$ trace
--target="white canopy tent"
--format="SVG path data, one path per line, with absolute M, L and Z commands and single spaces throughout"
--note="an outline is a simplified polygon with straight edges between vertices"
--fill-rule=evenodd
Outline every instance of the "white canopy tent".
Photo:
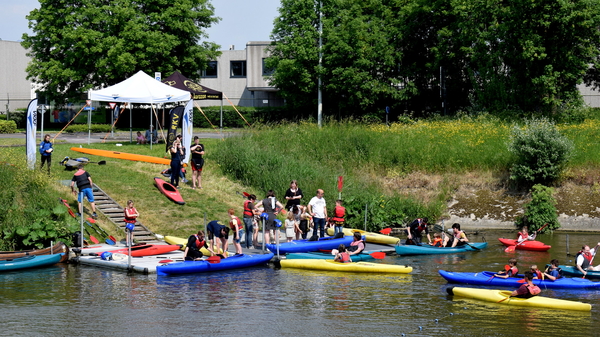
M 88 98 L 93 101 L 115 102 L 128 103 L 147 103 L 151 104 L 158 103 L 164 103 L 185 101 L 189 101 L 191 98 L 190 92 L 178 89 L 162 83 L 140 70 L 140 71 L 128 79 L 114 85 L 103 89 L 89 91 Z M 150 111 L 150 121 L 152 124 L 152 111 Z

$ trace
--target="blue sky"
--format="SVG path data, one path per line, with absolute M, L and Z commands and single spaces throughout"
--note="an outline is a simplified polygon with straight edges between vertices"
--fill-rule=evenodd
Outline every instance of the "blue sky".
M 212 0 L 211 2 L 215 8 L 215 15 L 223 19 L 206 32 L 210 35 L 208 40 L 220 44 L 222 49 L 229 49 L 229 45 L 234 45 L 237 50 L 244 49 L 247 42 L 252 41 L 267 41 L 273 27 L 273 21 L 278 14 L 277 8 L 281 5 L 279 0 Z M 26 16 L 33 9 L 39 7 L 39 0 L 0 0 L 2 7 L 0 14 L 0 40 L 20 41 L 23 33 L 30 33 Z

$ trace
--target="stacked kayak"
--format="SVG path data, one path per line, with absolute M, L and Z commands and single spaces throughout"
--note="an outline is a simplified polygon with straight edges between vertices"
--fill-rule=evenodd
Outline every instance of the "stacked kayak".
M 554 309 L 585 311 L 591 311 L 591 305 L 587 303 L 550 298 L 541 296 L 536 296 L 525 299 L 526 298 L 509 297 L 512 291 L 493 290 L 477 288 L 471 288 L 456 287 L 452 288 L 448 288 L 447 292 L 451 295 L 474 299 L 489 302 L 515 306 L 530 307 L 538 307 Z
M 400 238 L 382 234 L 370 232 L 365 231 L 357 229 L 343 228 L 343 234 L 346 236 L 351 236 L 357 232 L 361 234 L 365 239 L 367 243 L 372 243 L 393 245 L 399 244 Z M 333 236 L 334 234 L 334 228 L 327 228 L 327 234 Z
M 519 288 L 523 283 L 523 277 L 518 278 L 512 277 L 506 278 L 494 277 L 492 276 L 496 273 L 487 271 L 477 273 L 463 272 L 452 272 L 441 270 L 439 270 L 439 274 L 451 283 L 462 283 L 472 285 L 498 286 Z M 562 277 L 554 281 L 548 280 L 533 279 L 533 283 L 543 289 L 580 289 L 591 288 L 600 289 L 600 282 L 593 282 L 587 279 L 577 278 L 566 278 Z
M 309 252 L 307 253 L 292 253 L 286 254 L 286 259 L 317 259 L 332 260 L 336 257 L 330 253 L 314 252 Z M 360 254 L 351 255 L 352 262 L 367 261 L 376 259 L 367 252 L 359 253 Z
M 353 236 L 346 236 L 342 238 L 336 239 L 332 238 L 334 237 L 321 238 L 317 241 L 301 240 L 295 240 L 291 242 L 279 243 L 279 254 L 311 252 L 322 250 L 328 250 L 337 249 L 340 244 L 344 244 L 348 247 L 353 240 Z M 273 252 L 277 252 L 277 246 L 274 244 L 266 244 L 266 248 Z
M 290 268 L 316 270 L 329 271 L 354 272 L 369 273 L 400 273 L 404 274 L 412 272 L 412 267 L 398 265 L 363 262 L 357 262 L 343 263 L 331 260 L 313 259 L 298 259 L 286 260 L 288 259 L 279 261 L 279 263 L 281 268 Z
M 59 262 L 62 258 L 65 253 L 59 253 L 61 254 L 41 255 L 33 255 L 11 259 L 4 260 L 0 260 L 0 272 L 17 270 L 44 267 L 53 265 Z
M 544 252 L 550 250 L 551 246 L 539 241 L 534 241 L 526 240 L 519 244 L 517 240 L 511 239 L 499 238 L 498 240 L 505 246 L 516 246 L 515 249 L 520 250 L 524 250 Z
M 582 278 L 584 275 L 579 270 L 576 266 L 564 266 L 562 265 L 558 267 L 561 268 L 564 275 L 569 276 Z M 600 280 L 600 271 L 587 271 L 587 273 L 585 277 L 585 279 L 591 279 Z
M 134 257 L 150 256 L 154 255 L 158 255 L 178 250 L 182 247 L 178 245 L 141 245 L 137 246 L 131 246 L 131 256 Z M 129 248 L 123 248 L 109 251 L 112 253 L 123 254 L 129 255 Z
M 477 251 L 483 249 L 487 247 L 487 242 L 476 242 L 474 243 L 470 243 L 470 246 L 466 245 L 458 247 L 436 247 L 426 244 L 420 246 L 416 245 L 399 245 L 395 246 L 396 253 L 399 255 L 419 255 L 442 254 L 448 254 L 464 252 Z
M 181 246 L 180 250 L 184 251 L 187 245 L 188 240 L 184 238 L 182 238 L 171 236 L 165 236 L 164 238 L 165 242 L 166 242 L 172 245 L 177 245 Z M 209 256 L 211 255 L 209 251 L 205 248 L 204 247 L 200 250 L 205 256 Z M 219 253 L 221 254 L 223 253 L 222 249 L 219 248 Z
M 157 275 L 173 275 L 210 272 L 233 269 L 246 268 L 266 264 L 273 258 L 274 254 L 269 252 L 268 254 L 256 255 L 252 255 L 242 254 L 229 257 L 222 259 L 217 263 L 212 263 L 206 260 L 196 261 L 188 261 L 168 264 L 157 267 Z

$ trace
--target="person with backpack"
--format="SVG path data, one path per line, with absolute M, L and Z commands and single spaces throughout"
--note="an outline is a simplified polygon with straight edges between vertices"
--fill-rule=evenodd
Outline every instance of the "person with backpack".
M 538 295 L 541 293 L 541 289 L 536 285 L 532 283 L 533 277 L 533 273 L 530 271 L 524 271 L 524 279 L 526 283 L 522 285 L 516 290 L 511 293 L 510 297 L 526 298 L 530 298 Z

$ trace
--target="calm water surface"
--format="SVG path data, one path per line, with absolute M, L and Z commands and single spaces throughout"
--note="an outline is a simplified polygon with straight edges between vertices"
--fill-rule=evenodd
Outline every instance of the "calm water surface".
M 545 290 L 542 295 L 591 303 L 594 307 L 590 313 L 512 307 L 447 297 L 446 292 L 447 283 L 436 273 L 439 269 L 459 271 L 501 270 L 512 255 L 519 260 L 518 266 L 522 272 L 532 264 L 542 267 L 553 258 L 558 258 L 562 264 L 573 264 L 574 256 L 567 256 L 566 234 L 540 236 L 539 239 L 553 246 L 549 253 L 517 251 L 508 255 L 496 239 L 514 234 L 487 232 L 483 235 L 491 246 L 480 252 L 439 256 L 402 257 L 388 256 L 382 263 L 412 265 L 413 273 L 399 276 L 332 273 L 262 267 L 237 271 L 177 277 L 158 277 L 154 275 L 128 275 L 121 272 L 85 266 L 63 265 L 37 270 L 0 274 L 0 336 L 60 336 L 83 335 L 116 336 L 150 336 L 191 334 L 221 336 L 333 336 L 344 335 L 367 336 L 546 336 L 598 336 L 600 300 L 600 291 Z M 570 254 L 574 255 L 583 242 L 591 244 L 600 241 L 600 235 L 570 234 Z M 471 238 L 472 242 L 483 240 L 480 234 Z

